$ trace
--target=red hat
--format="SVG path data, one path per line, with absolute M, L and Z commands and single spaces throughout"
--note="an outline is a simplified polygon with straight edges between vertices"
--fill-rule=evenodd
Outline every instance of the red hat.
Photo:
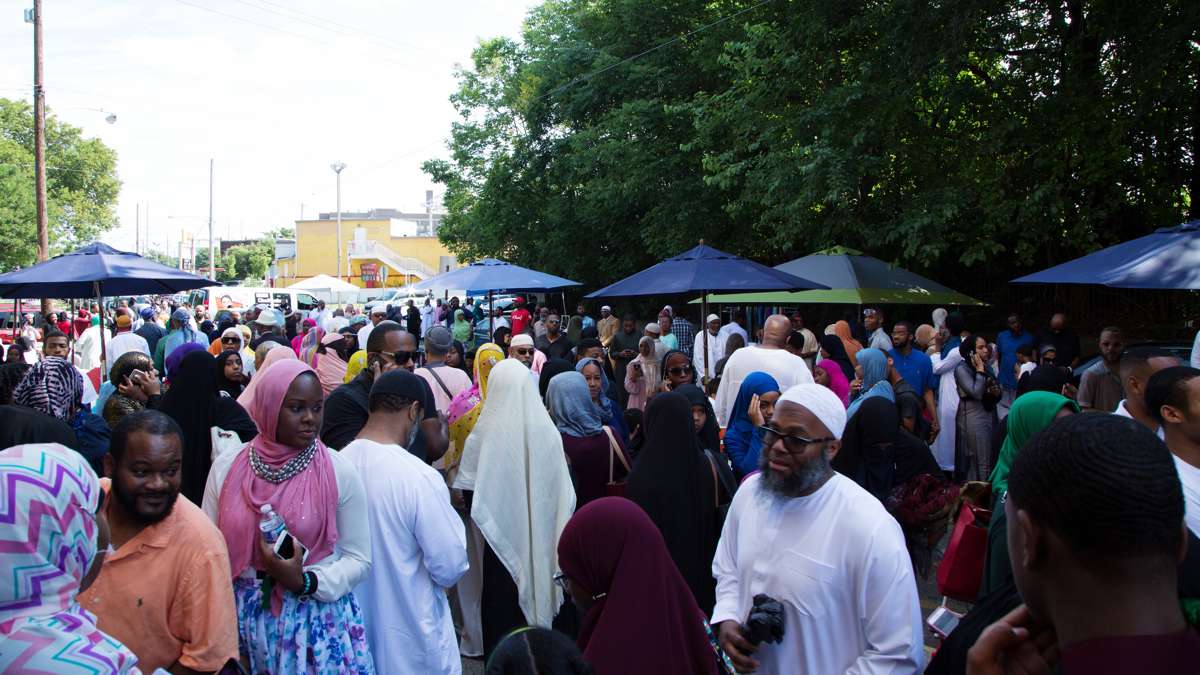
M 521 296 L 517 296 L 514 300 L 514 304 L 521 305 L 525 304 L 525 299 Z

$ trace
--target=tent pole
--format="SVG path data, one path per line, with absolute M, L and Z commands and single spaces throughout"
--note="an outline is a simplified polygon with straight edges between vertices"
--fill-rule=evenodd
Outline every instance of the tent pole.
M 19 325 L 21 318 L 21 298 L 17 298 L 14 303 L 13 324 L 13 328 L 12 330 L 14 343 L 19 334 Z
M 707 299 L 708 291 L 702 291 L 702 314 L 700 327 L 701 327 L 703 338 L 704 362 L 704 372 L 701 378 L 702 383 L 707 385 L 709 366 L 709 345 L 707 323 L 708 310 Z
M 100 327 L 101 358 L 100 362 L 101 376 L 101 382 L 106 378 L 106 346 L 104 337 L 105 331 L 105 308 L 101 294 L 100 282 L 93 282 L 94 291 L 99 305 Z
M 488 291 L 488 302 L 489 308 L 488 313 L 489 317 L 489 333 L 488 340 L 490 341 L 495 334 L 494 319 L 493 292 L 490 288 Z

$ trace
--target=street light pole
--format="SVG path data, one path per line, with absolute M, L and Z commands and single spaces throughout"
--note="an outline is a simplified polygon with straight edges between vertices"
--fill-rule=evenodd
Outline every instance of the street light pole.
M 209 247 L 209 278 L 215 282 L 215 273 L 216 267 L 214 245 L 213 220 L 213 183 L 214 159 L 210 159 L 210 179 L 208 225 Z
M 330 165 L 336 175 L 337 194 L 336 201 L 336 219 L 337 223 L 336 227 L 337 245 L 337 276 L 340 281 L 342 278 L 342 231 L 341 226 L 342 220 L 341 205 L 340 175 L 346 166 L 342 161 L 337 161 Z
M 33 0 L 34 52 L 34 112 L 35 174 L 37 246 L 37 258 L 39 262 L 47 260 L 49 252 L 45 155 L 45 96 L 44 89 L 42 0 Z M 50 311 L 50 298 L 42 298 L 42 314 Z

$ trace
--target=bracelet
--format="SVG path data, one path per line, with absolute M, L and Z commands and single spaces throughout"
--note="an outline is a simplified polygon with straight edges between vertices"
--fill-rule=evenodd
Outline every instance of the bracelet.
M 304 585 L 301 591 L 298 595 L 301 597 L 307 597 L 316 591 L 317 581 L 315 573 L 310 571 L 305 571 L 302 576 Z

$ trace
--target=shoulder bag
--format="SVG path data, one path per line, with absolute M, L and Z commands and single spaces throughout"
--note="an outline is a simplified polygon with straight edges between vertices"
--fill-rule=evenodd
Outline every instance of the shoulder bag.
M 604 425 L 603 429 L 609 440 L 609 472 L 605 492 L 606 496 L 614 496 L 625 497 L 627 488 L 627 478 L 630 468 L 610 427 Z M 615 480 L 614 469 L 614 457 L 618 460 L 624 469 L 626 478 L 619 481 Z

